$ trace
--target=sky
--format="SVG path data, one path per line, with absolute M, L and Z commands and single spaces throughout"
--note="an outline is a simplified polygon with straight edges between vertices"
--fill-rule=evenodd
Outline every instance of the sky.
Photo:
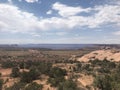
M 120 44 L 120 0 L 0 0 L 0 44 Z

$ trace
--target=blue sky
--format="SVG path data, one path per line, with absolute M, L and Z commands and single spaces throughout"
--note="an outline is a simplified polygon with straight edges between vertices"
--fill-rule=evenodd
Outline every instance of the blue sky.
M 32 43 L 36 44 L 51 43 L 59 44 L 57 43 L 63 44 L 61 43 L 72 44 L 91 44 L 89 43 L 98 44 L 120 44 L 120 0 L 0 0 L 0 44 L 25 44 Z

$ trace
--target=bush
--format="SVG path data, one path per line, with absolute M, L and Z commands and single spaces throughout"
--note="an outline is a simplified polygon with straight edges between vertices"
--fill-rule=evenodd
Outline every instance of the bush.
M 32 79 L 33 80 L 39 79 L 38 78 L 40 75 L 40 73 L 36 67 L 32 67 L 29 72 L 29 74 Z
M 14 67 L 13 69 L 12 67 L 12 71 L 11 76 L 14 77 L 14 78 L 19 76 L 20 75 L 19 68 L 18 67 Z
M 17 83 L 16 83 L 12 86 L 5 89 L 6 90 L 24 90 L 24 88 L 26 84 L 24 83 L 19 82 Z
M 91 64 L 86 64 L 82 66 L 82 70 L 91 71 L 92 71 L 92 69 L 90 65 Z
M 82 63 L 77 63 L 76 66 L 76 71 L 81 71 L 82 69 Z
M 28 83 L 32 82 L 32 79 L 30 75 L 29 76 L 29 72 L 25 72 L 25 71 L 21 73 L 21 82 L 25 82 Z
M 59 90 L 81 90 L 77 88 L 77 84 L 71 80 L 66 80 L 66 81 L 59 84 L 58 89 Z
M 3 82 L 2 78 L 1 80 L 0 78 L 0 90 L 2 90 Z
M 29 83 L 33 81 L 34 80 L 39 79 L 37 78 L 41 75 L 40 74 L 36 68 L 34 67 L 32 67 L 29 72 L 23 72 L 21 75 L 21 81 L 24 82 Z
M 55 67 L 51 69 L 49 73 L 49 76 L 52 78 L 62 77 L 66 75 L 66 70 L 56 67 Z
M 64 77 L 59 77 L 55 78 L 50 78 L 48 79 L 48 83 L 52 84 L 51 85 L 51 86 L 56 87 L 60 84 L 60 83 L 65 81 Z
M 49 84 L 50 82 L 51 86 L 57 87 L 59 84 L 65 80 L 64 77 L 66 74 L 66 70 L 56 67 L 55 67 L 51 69 L 49 73 L 49 77 L 48 82 Z
M 106 74 L 110 73 L 110 70 L 108 68 L 100 68 L 99 67 L 98 72 L 103 73 L 108 73 Z
M 11 60 L 2 62 L 2 64 L 1 64 L 3 68 L 11 68 L 16 67 L 18 63 L 14 61 L 9 61 Z
M 100 75 L 102 76 L 97 76 L 94 82 L 94 86 L 100 89 L 101 90 L 112 90 L 112 88 L 111 81 L 112 81 L 110 76 L 108 75 Z
M 46 63 L 43 62 L 39 63 L 37 67 L 40 73 L 41 72 L 43 74 L 48 74 L 51 68 L 52 68 L 52 64 L 50 63 Z
M 2 73 L 0 73 L 0 78 L 2 75 Z
M 43 86 L 40 84 L 38 84 L 35 82 L 31 83 L 24 89 L 27 90 L 42 90 Z

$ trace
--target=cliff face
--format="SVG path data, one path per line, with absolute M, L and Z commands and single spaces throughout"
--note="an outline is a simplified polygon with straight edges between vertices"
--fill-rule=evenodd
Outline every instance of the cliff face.
M 88 62 L 90 60 L 96 60 L 94 59 L 102 60 L 106 59 L 110 61 L 119 62 L 120 60 L 120 52 L 116 50 L 110 49 L 112 50 L 100 50 L 94 51 L 81 57 L 79 57 L 78 56 L 77 61 L 86 62 Z

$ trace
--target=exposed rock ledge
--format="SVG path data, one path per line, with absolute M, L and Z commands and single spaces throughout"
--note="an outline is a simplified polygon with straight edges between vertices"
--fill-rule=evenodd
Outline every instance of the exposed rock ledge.
M 109 50 L 100 50 L 94 51 L 81 57 L 79 57 L 78 56 L 77 61 L 86 62 L 88 62 L 90 60 L 96 60 L 94 59 L 104 60 L 105 58 L 110 61 L 119 62 L 120 60 L 120 52 L 116 50 L 111 50 L 113 49 Z

